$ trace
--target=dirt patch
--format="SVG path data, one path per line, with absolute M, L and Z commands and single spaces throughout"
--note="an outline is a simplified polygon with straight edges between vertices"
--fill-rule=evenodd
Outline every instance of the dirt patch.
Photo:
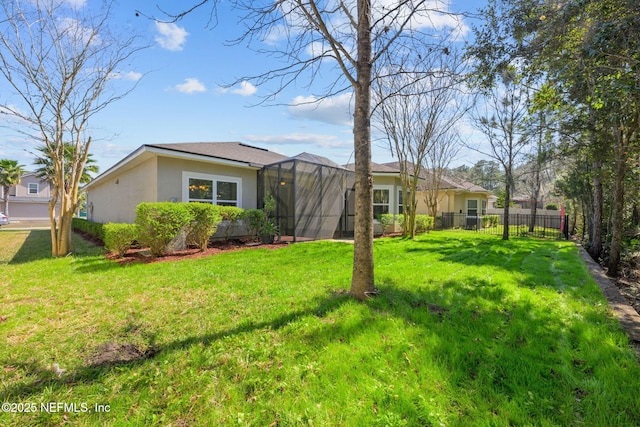
M 87 364 L 91 366 L 97 366 L 118 364 L 147 359 L 152 357 L 158 352 L 152 348 L 142 350 L 132 344 L 126 344 L 110 343 L 101 344 L 96 350 L 94 354 L 87 359 Z

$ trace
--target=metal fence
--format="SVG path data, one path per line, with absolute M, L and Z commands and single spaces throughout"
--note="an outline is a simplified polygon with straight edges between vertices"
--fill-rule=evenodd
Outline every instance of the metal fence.
M 536 215 L 533 222 L 534 217 L 530 214 L 509 214 L 509 234 L 512 236 L 521 236 L 526 235 L 545 238 L 568 239 L 568 217 L 557 215 L 552 216 L 548 215 Z M 476 216 L 467 215 L 463 213 L 442 213 L 442 215 L 436 218 L 435 225 L 435 230 L 458 229 L 470 230 L 490 234 L 502 235 L 504 230 L 504 214 L 492 214 Z

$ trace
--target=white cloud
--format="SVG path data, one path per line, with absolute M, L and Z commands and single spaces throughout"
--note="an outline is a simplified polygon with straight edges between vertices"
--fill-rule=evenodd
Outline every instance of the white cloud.
M 112 79 L 117 80 L 122 80 L 137 81 L 141 79 L 142 77 L 142 73 L 130 71 L 128 72 L 115 72 L 111 73 L 109 77 Z
M 63 3 L 74 9 L 79 9 L 83 8 L 86 4 L 86 0 L 63 0 L 62 3 Z
M 206 92 L 206 88 L 204 84 L 200 82 L 197 78 L 186 78 L 184 83 L 177 85 L 173 88 L 182 93 L 186 93 L 190 94 L 193 93 Z
M 335 125 L 352 125 L 352 117 L 350 105 L 352 98 L 352 93 L 346 93 L 330 98 L 317 98 L 313 96 L 298 96 L 293 99 L 288 110 L 293 118 L 306 120 L 312 120 Z
M 178 51 L 183 49 L 183 46 L 189 33 L 183 28 L 173 23 L 156 22 L 155 27 L 159 34 L 155 39 L 158 44 L 163 48 L 172 51 Z
M 247 81 L 241 81 L 240 86 L 230 90 L 231 93 L 237 94 L 243 96 L 250 96 L 256 93 L 257 91 L 257 87 L 251 83 Z

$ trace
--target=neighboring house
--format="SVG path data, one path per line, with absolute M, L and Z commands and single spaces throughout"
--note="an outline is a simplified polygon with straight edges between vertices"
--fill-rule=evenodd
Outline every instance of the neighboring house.
M 8 196 L 9 198 L 9 216 L 11 221 L 15 222 L 33 220 L 49 220 L 49 202 L 51 199 L 53 190 L 51 185 L 47 182 L 36 176 L 35 173 L 26 173 L 21 178 L 20 183 L 10 188 Z M 0 194 L 3 201 L 6 195 Z M 0 193 L 3 191 L 0 187 Z
M 464 181 L 445 176 L 441 176 L 438 188 L 438 194 L 437 198 L 438 202 L 437 212 L 439 216 L 444 213 L 448 213 L 463 214 L 469 216 L 478 216 L 486 214 L 488 206 L 488 201 L 492 194 L 491 192 L 477 185 Z M 418 204 L 416 210 L 418 214 L 430 214 L 425 198 L 426 194 L 432 184 L 432 179 L 428 172 L 422 172 L 420 181 L 418 185 L 417 200 Z M 398 162 L 393 162 L 382 165 L 392 170 L 396 170 L 398 175 L 398 186 L 399 184 L 399 175 L 400 171 Z M 401 206 L 401 193 L 395 192 L 399 197 Z

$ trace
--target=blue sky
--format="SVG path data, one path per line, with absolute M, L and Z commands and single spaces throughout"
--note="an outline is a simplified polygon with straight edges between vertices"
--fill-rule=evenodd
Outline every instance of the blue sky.
M 353 143 L 349 93 L 335 97 L 317 106 L 305 105 L 294 107 L 287 105 L 310 99 L 313 93 L 306 80 L 286 89 L 278 98 L 279 105 L 254 107 L 273 87 L 257 87 L 246 81 L 227 89 L 222 86 L 242 76 L 256 74 L 268 70 L 272 60 L 241 45 L 229 46 L 225 41 L 238 36 L 240 29 L 237 19 L 222 11 L 217 27 L 208 27 L 209 10 L 206 6 L 175 24 L 158 23 L 144 16 L 136 17 L 136 9 L 150 16 L 161 16 L 155 4 L 177 12 L 175 1 L 122 1 L 113 17 L 116 28 L 126 31 L 138 31 L 151 46 L 140 53 L 127 69 L 122 69 L 120 79 L 114 83 L 123 87 L 138 82 L 135 90 L 94 117 L 90 123 L 93 145 L 92 152 L 102 172 L 142 144 L 188 142 L 240 141 L 287 155 L 295 155 L 305 151 L 325 156 L 341 164 L 352 161 Z M 33 145 L 6 129 L 0 129 L 0 158 L 16 159 L 31 169 Z M 374 142 L 373 160 L 377 162 L 393 161 L 384 143 Z M 453 0 L 449 7 L 455 11 L 476 9 L 478 1 Z M 462 152 L 456 164 L 473 164 L 478 158 L 478 154 Z M 92 0 L 64 0 L 74 3 L 76 7 L 92 7 Z M 1 102 L 7 102 L 6 93 L 0 92 Z M 186 1 L 179 4 L 193 4 Z

